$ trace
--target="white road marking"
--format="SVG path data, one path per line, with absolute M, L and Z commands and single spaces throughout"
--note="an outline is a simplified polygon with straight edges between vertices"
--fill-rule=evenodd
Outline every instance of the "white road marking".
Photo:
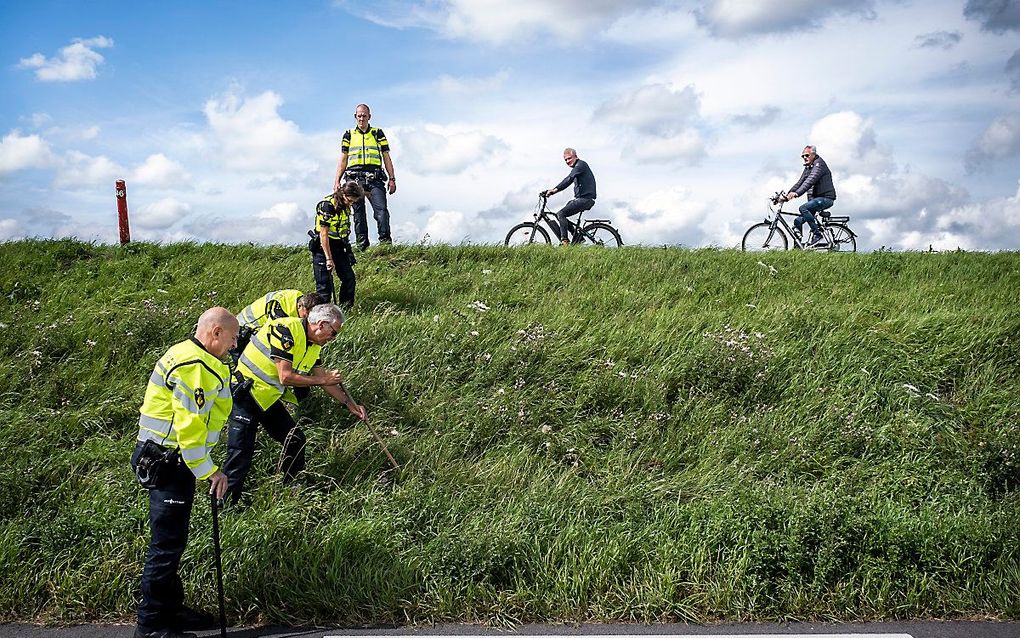
M 912 634 L 902 633 L 843 633 L 777 634 L 757 633 L 755 634 L 660 634 L 621 635 L 613 634 L 587 635 L 568 635 L 564 634 L 550 635 L 521 635 L 516 638 L 702 638 L 713 635 L 724 636 L 728 638 L 913 638 Z M 482 636 L 470 637 L 443 636 L 408 634 L 405 638 L 483 638 Z M 363 636 L 357 636 L 338 634 L 325 636 L 322 638 L 366 638 Z M 514 634 L 502 634 L 507 637 Z

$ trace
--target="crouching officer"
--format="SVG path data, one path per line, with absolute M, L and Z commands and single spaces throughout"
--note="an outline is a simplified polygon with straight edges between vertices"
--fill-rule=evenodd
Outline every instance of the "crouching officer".
M 305 318 L 310 310 L 319 303 L 317 294 L 312 293 L 306 294 L 299 290 L 291 289 L 285 289 L 267 293 L 247 306 L 236 316 L 240 325 L 240 329 L 236 348 L 230 352 L 236 361 L 247 345 L 252 334 L 272 319 L 283 317 L 294 317 Z
M 211 450 L 217 443 L 232 406 L 229 367 L 222 359 L 235 344 L 239 327 L 236 318 L 225 308 L 214 306 L 200 316 L 194 337 L 173 346 L 159 359 L 149 379 L 140 413 L 138 442 L 130 461 L 140 483 L 149 490 L 149 520 L 151 539 L 142 574 L 142 600 L 138 610 L 135 638 L 195 638 L 193 633 L 181 633 L 187 629 L 209 629 L 215 624 L 213 616 L 184 607 L 184 593 L 178 567 L 187 543 L 189 523 L 197 480 L 209 480 L 211 494 L 222 500 L 227 488 L 227 478 L 211 458 Z
M 356 262 L 349 239 L 352 207 L 364 198 L 364 189 L 356 182 L 348 182 L 319 202 L 316 208 L 315 230 L 308 233 L 312 238 L 308 245 L 312 253 L 313 274 L 316 284 L 316 291 L 322 304 L 333 302 L 334 287 L 333 278 L 334 271 L 340 281 L 340 290 L 336 300 L 337 304 L 348 309 L 353 305 L 355 298 L 356 278 L 353 266 Z
M 228 479 L 228 495 L 234 503 L 239 499 L 252 462 L 258 426 L 264 427 L 271 437 L 284 446 L 280 467 L 286 483 L 292 480 L 305 468 L 305 436 L 285 407 L 285 403 L 295 403 L 294 388 L 320 386 L 359 419 L 367 420 L 367 413 L 364 407 L 355 403 L 342 387 L 340 372 L 321 367 L 320 355 L 322 347 L 335 339 L 344 321 L 343 312 L 335 304 L 321 304 L 314 307 L 305 319 L 287 317 L 271 320 L 256 332 L 241 356 L 234 374 L 233 407 L 229 421 L 228 454 L 224 469 Z

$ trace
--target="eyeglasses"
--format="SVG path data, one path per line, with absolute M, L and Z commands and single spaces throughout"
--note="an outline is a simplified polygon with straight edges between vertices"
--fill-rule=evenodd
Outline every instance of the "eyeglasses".
M 802 154 L 801 157 L 802 159 L 806 159 L 810 158 L 810 154 Z
M 328 321 L 324 321 L 320 323 L 326 325 L 329 329 L 331 333 L 328 338 L 332 339 L 336 337 L 339 331 Z

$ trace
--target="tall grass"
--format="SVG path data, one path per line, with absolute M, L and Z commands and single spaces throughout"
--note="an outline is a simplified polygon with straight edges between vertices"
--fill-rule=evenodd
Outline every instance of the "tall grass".
M 250 507 L 225 512 L 222 523 L 228 611 L 233 620 L 331 624 L 452 621 L 791 619 L 843 619 L 984 616 L 1020 618 L 1020 341 L 1020 255 L 1000 254 L 747 255 L 728 251 L 533 249 L 478 247 L 392 247 L 359 256 L 359 299 L 326 362 L 341 369 L 404 469 L 394 474 L 366 428 L 318 393 L 302 411 L 310 446 L 308 473 L 294 490 L 273 476 L 280 448 L 260 435 Z M 201 310 L 218 303 L 236 311 L 267 290 L 313 287 L 307 253 L 299 249 L 204 245 L 106 247 L 72 241 L 27 241 L 0 245 L 0 620 L 86 621 L 128 618 L 133 613 L 146 542 L 146 498 L 127 468 L 146 379 L 164 349 L 187 336 Z M 182 570 L 189 596 L 210 609 L 215 601 L 209 506 L 199 501 Z

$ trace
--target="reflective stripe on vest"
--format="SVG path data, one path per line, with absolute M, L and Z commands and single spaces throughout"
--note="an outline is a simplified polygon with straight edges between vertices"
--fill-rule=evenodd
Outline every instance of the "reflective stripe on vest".
M 216 468 L 209 456 L 209 449 L 218 442 L 232 403 L 228 385 L 229 369 L 227 365 L 209 352 L 196 340 L 190 339 L 174 345 L 156 363 L 149 377 L 144 400 L 140 411 L 138 441 L 152 441 L 171 449 L 179 449 L 189 469 L 198 478 L 204 478 Z
M 356 127 L 350 130 L 350 143 L 348 149 L 348 167 L 363 166 L 382 166 L 382 155 L 381 146 L 375 136 L 376 128 L 371 128 L 364 134 Z
M 281 383 L 270 343 L 270 332 L 284 328 L 290 332 L 294 341 L 287 353 L 293 357 L 292 368 L 297 374 L 306 374 L 313 368 L 321 350 L 319 345 L 308 343 L 305 322 L 298 318 L 285 317 L 267 322 L 252 338 L 239 359 L 237 369 L 242 375 L 253 381 L 249 396 L 264 410 L 280 399 L 293 403 L 297 402 L 290 388 Z
M 297 301 L 303 295 L 302 291 L 293 289 L 284 289 L 270 292 L 243 309 L 236 317 L 241 326 L 256 330 L 269 320 L 278 316 L 271 316 L 273 310 L 278 309 L 276 313 L 280 316 L 298 316 L 297 309 Z

